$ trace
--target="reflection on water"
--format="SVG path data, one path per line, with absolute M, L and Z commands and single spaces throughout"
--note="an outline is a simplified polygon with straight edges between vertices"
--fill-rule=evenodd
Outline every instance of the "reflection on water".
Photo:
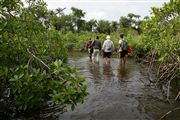
M 88 64 L 89 73 L 90 72 L 93 78 L 92 80 L 108 80 L 112 78 L 113 76 L 113 71 L 112 66 L 110 63 L 109 65 L 101 63 L 102 64 L 98 63 L 100 64 L 94 64 L 90 62 Z
M 101 57 L 99 64 L 93 64 L 89 61 L 89 57 L 84 55 L 80 57 L 72 57 L 68 59 L 68 63 L 73 66 L 76 66 L 79 74 L 86 77 L 86 81 L 87 87 L 89 94 L 85 100 L 83 104 L 78 104 L 74 111 L 69 110 L 63 114 L 59 114 L 57 111 L 52 111 L 54 116 L 59 115 L 57 120 L 156 120 L 168 111 L 169 107 L 167 103 L 163 103 L 161 98 L 163 98 L 161 92 L 158 88 L 153 88 L 147 87 L 146 83 L 142 81 L 147 81 L 146 71 L 144 67 L 141 67 L 137 64 L 132 61 L 128 60 L 126 66 L 119 66 L 119 59 L 115 58 L 111 58 L 111 64 L 107 65 L 103 64 L 103 60 Z M 53 120 L 50 117 L 49 120 Z
M 111 79 L 113 74 L 111 64 L 103 64 L 103 74 L 104 80 L 110 80 Z
M 88 64 L 89 71 L 92 75 L 94 80 L 98 80 L 101 79 L 102 73 L 101 75 L 100 69 L 100 65 L 98 64 L 92 64 L 90 61 Z
M 147 88 L 141 80 L 139 79 L 146 78 L 142 72 L 146 72 L 146 70 L 133 62 L 128 60 L 127 64 L 124 66 L 119 65 L 119 59 L 115 58 L 111 58 L 111 64 L 109 65 L 103 64 L 103 60 L 101 57 L 99 64 L 93 64 L 89 61 L 88 56 L 83 58 L 81 57 L 72 59 L 73 65 L 75 64 L 80 68 L 85 68 L 83 69 L 78 69 L 78 72 L 85 76 L 88 88 L 89 93 L 90 93 L 84 103 L 85 104 L 79 104 L 73 112 L 71 111 L 65 113 L 59 116 L 59 120 L 153 120 L 158 118 L 162 113 L 163 109 L 161 109 L 161 113 L 159 113 L 148 115 L 148 111 L 156 111 L 152 108 L 147 111 L 141 111 L 145 108 L 138 108 L 142 105 L 143 107 L 150 103 L 148 102 L 150 99 L 157 96 L 161 96 L 160 90 L 156 89 Z M 162 105 L 162 101 L 160 104 L 153 103 L 151 104 Z M 147 91 L 144 91 L 145 87 Z M 163 106 L 167 106 L 164 103 Z
M 130 75 L 130 69 L 129 71 L 128 67 L 124 66 L 120 66 L 120 64 L 118 70 L 117 68 L 118 72 L 118 76 L 116 76 L 120 79 L 118 80 L 127 80 L 129 73 Z

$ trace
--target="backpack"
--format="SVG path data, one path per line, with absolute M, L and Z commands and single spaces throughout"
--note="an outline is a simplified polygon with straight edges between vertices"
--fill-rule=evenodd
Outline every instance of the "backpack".
M 129 55 L 132 51 L 132 48 L 129 44 L 127 50 L 127 51 Z
M 88 41 L 88 48 L 92 48 L 92 41 Z
M 111 48 L 111 41 L 108 41 L 106 45 L 107 45 L 106 48 L 107 46 L 107 50 L 111 50 L 112 46 Z
M 128 43 L 124 40 L 123 40 L 121 45 L 123 46 L 121 47 L 123 51 L 127 51 L 128 47 Z

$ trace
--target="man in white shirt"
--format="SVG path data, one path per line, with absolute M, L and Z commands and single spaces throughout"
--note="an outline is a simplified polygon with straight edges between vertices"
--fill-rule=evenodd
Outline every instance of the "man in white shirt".
M 112 41 L 111 42 L 110 37 L 111 36 L 107 35 L 106 39 L 103 44 L 102 48 L 104 61 L 105 64 L 110 64 L 110 61 L 111 55 L 114 50 L 114 45 Z

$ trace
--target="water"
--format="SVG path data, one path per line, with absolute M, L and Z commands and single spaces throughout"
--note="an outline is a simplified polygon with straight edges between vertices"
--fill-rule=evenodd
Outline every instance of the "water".
M 43 114 L 39 115 L 38 113 L 34 113 L 26 117 L 21 117 L 17 120 L 156 120 L 158 119 L 170 110 L 180 105 L 179 103 L 174 103 L 170 105 L 169 103 L 165 102 L 165 99 L 160 89 L 157 87 L 149 83 L 149 79 L 157 79 L 153 74 L 147 74 L 147 67 L 139 64 L 128 58 L 127 63 L 124 67 L 119 65 L 119 61 L 117 57 L 112 58 L 110 65 L 103 65 L 103 60 L 101 57 L 99 64 L 93 64 L 89 60 L 88 54 L 82 54 L 72 53 L 68 59 L 68 63 L 72 66 L 76 66 L 79 74 L 86 77 L 86 81 L 87 87 L 89 94 L 85 99 L 83 104 L 79 103 L 76 107 L 74 111 L 71 111 L 69 107 L 66 112 L 62 115 L 60 109 L 50 109 L 47 114 Z M 180 111 L 176 111 L 166 117 L 166 120 L 180 120 Z
M 111 64 L 107 65 L 103 64 L 103 60 L 101 57 L 99 64 L 92 64 L 89 60 L 88 55 L 77 57 L 70 57 L 68 61 L 72 66 L 76 66 L 79 74 L 85 76 L 89 94 L 86 98 L 83 104 L 78 104 L 74 111 L 69 110 L 63 114 L 59 115 L 58 119 L 61 120 L 154 120 L 158 119 L 176 105 L 169 105 L 169 103 L 164 102 L 164 98 L 161 91 L 158 87 L 153 86 L 149 84 L 148 77 L 151 77 L 151 79 L 156 79 L 153 74 L 151 76 L 147 76 L 147 68 L 137 63 L 132 60 L 128 60 L 126 66 L 120 66 L 117 58 L 111 58 Z M 179 116 L 178 115 L 180 112 L 175 114 L 175 116 L 171 116 L 170 120 L 178 120 Z

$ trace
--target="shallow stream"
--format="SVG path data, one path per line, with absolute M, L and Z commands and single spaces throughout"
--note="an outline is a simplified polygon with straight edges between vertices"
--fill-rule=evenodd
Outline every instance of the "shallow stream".
M 52 109 L 49 113 L 39 115 L 38 113 L 32 114 L 27 117 L 21 117 L 15 120 L 157 120 L 166 113 L 176 107 L 180 105 L 179 103 L 170 104 L 166 102 L 161 90 L 156 86 L 149 83 L 150 78 L 152 80 L 156 79 L 155 74 L 147 74 L 148 67 L 135 62 L 133 59 L 128 59 L 125 66 L 119 66 L 119 59 L 116 57 L 111 58 L 111 63 L 108 65 L 103 64 L 103 60 L 101 56 L 100 59 L 99 64 L 92 64 L 87 54 L 78 53 L 69 53 L 68 63 L 72 66 L 76 66 L 79 74 L 85 76 L 86 80 L 87 88 L 89 95 L 85 99 L 83 104 L 79 103 L 72 112 L 70 108 L 62 114 L 60 114 L 60 110 L 56 109 Z M 176 111 L 166 117 L 166 120 L 180 120 L 180 111 Z
M 79 74 L 86 77 L 86 82 L 89 94 L 86 98 L 83 104 L 78 104 L 74 111 L 69 110 L 63 114 L 59 116 L 59 120 L 157 120 L 163 115 L 170 110 L 176 106 L 172 105 L 166 102 L 161 91 L 158 87 L 149 84 L 149 79 L 156 79 L 153 74 L 149 76 L 147 73 L 147 66 L 141 65 L 135 62 L 131 59 L 127 59 L 127 63 L 124 67 L 119 65 L 119 59 L 116 57 L 112 58 L 110 65 L 103 64 L 103 60 L 104 59 L 100 58 L 99 64 L 92 64 L 87 55 L 82 55 L 78 57 L 76 56 L 70 55 L 71 57 L 67 60 L 72 66 L 76 66 Z M 170 120 L 180 120 L 180 111 L 176 111 L 178 112 L 173 115 L 168 116 Z

